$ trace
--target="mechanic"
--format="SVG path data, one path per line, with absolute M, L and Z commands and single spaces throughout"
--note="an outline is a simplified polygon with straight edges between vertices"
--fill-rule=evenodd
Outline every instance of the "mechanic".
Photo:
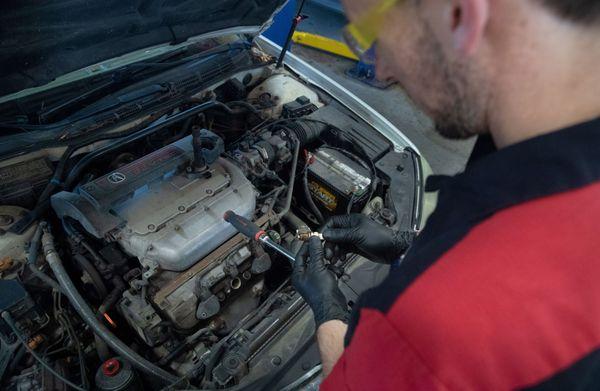
M 362 294 L 348 316 L 347 303 L 332 272 L 326 266 L 323 247 L 315 237 L 298 253 L 292 282 L 313 310 L 324 375 L 323 389 L 580 389 L 600 389 L 600 160 L 600 0 L 347 0 L 345 6 L 351 24 L 345 30 L 357 52 L 366 52 L 374 41 L 378 77 L 397 79 L 414 101 L 432 117 L 440 134 L 457 139 L 481 135 L 475 150 L 463 173 L 427 186 L 439 190 L 438 206 L 400 263 L 381 285 Z M 400 256 L 405 246 L 400 236 L 360 215 L 334 217 L 322 233 L 326 241 L 385 263 Z M 487 140 L 493 141 L 494 149 L 482 154 Z

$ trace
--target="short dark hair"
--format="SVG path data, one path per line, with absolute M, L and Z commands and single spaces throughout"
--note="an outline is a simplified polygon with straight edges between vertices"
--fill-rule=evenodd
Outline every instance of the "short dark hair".
M 600 22 L 600 0 L 541 0 L 561 16 L 573 21 L 590 23 L 596 21 Z

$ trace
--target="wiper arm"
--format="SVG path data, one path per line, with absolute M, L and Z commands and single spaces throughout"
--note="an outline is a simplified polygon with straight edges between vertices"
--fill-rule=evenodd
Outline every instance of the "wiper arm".
M 80 95 L 77 95 L 58 104 L 52 107 L 46 109 L 38 115 L 39 121 L 42 123 L 44 123 L 51 117 L 56 113 L 78 104 L 99 93 L 111 86 L 115 84 L 114 80 L 110 80 Z
M 222 45 L 176 60 L 170 61 L 141 61 L 123 66 L 108 74 L 100 76 L 106 78 L 106 81 L 90 90 L 62 101 L 57 105 L 44 108 L 38 115 L 39 123 L 44 123 L 59 113 L 75 106 L 102 93 L 111 87 L 119 85 L 124 88 L 127 83 L 135 82 L 151 74 L 171 68 L 202 58 L 238 49 L 247 49 L 252 46 L 247 42 L 236 42 Z M 10 124 L 0 124 L 2 126 L 13 128 L 20 128 L 26 130 L 34 130 L 41 127 L 47 130 L 54 126 L 63 126 L 69 122 L 59 121 L 58 122 L 46 125 L 38 125 L 22 124 L 10 126 L 4 126 Z M 167 59 L 180 55 L 186 52 L 190 48 L 186 47 L 179 50 L 169 53 Z
M 119 106 L 146 98 L 147 99 L 157 95 L 166 93 L 169 89 L 165 85 L 159 84 L 154 84 L 121 94 L 110 95 L 94 104 L 90 105 L 67 118 L 71 122 L 119 107 Z

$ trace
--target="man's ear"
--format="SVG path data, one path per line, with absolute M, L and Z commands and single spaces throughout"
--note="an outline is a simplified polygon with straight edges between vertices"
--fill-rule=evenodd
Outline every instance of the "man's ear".
M 467 56 L 476 52 L 480 45 L 489 19 L 489 11 L 490 7 L 489 0 L 453 0 L 452 5 L 451 26 L 452 38 L 455 49 Z

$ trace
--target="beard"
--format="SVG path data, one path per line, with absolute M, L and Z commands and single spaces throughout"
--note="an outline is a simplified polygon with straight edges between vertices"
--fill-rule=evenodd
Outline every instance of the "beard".
M 488 88 L 480 75 L 480 70 L 476 69 L 463 59 L 449 59 L 445 54 L 440 43 L 436 39 L 432 29 L 425 23 L 421 23 L 420 33 L 416 39 L 413 63 L 415 71 L 413 75 L 418 82 L 415 86 L 420 90 L 415 91 L 415 99 L 421 106 L 425 108 L 435 124 L 435 129 L 444 137 L 451 139 L 465 139 L 480 134 L 489 133 L 489 127 L 486 116 L 487 92 Z

